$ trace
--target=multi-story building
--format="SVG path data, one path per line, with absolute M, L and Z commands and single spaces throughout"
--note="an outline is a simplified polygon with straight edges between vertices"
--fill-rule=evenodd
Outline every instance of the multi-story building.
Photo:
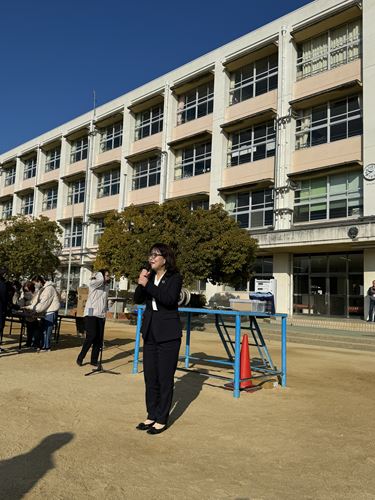
M 192 207 L 221 202 L 249 234 L 258 239 L 260 251 L 256 266 L 257 276 L 277 278 L 277 310 L 291 314 L 316 314 L 349 317 L 363 314 L 365 291 L 375 276 L 375 120 L 372 114 L 375 104 L 375 23 L 375 0 L 317 0 L 122 96 L 98 108 L 1 155 L 0 213 L 3 219 L 19 213 L 37 216 L 42 214 L 58 221 L 64 229 L 64 257 L 71 253 L 76 281 L 86 281 L 104 225 L 103 219 L 108 210 L 120 210 L 131 204 L 140 205 L 181 198 L 191 201 Z

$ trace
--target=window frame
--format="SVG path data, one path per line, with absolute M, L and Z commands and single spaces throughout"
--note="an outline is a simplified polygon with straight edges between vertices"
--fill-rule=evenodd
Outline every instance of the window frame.
M 64 225 L 64 237 L 63 248 L 76 248 L 82 246 L 83 236 L 83 226 L 82 221 L 74 221 L 73 226 L 72 238 L 70 234 L 71 228 L 71 223 Z
M 82 203 L 85 201 L 85 197 L 86 185 L 85 178 L 81 178 L 74 181 L 68 182 L 68 190 L 67 205 L 70 205 Z
M 11 199 L 9 200 L 1 203 L 2 207 L 1 216 L 2 220 L 7 220 L 11 219 L 13 212 L 13 199 Z M 10 211 L 9 209 L 10 207 Z
M 206 142 L 195 143 L 178 151 L 178 157 L 180 161 L 175 166 L 175 173 L 174 180 L 180 180 L 211 172 L 212 144 L 210 140 Z M 202 171 L 197 173 L 197 164 L 203 161 L 203 167 Z M 204 152 L 201 154 L 196 153 L 198 148 L 204 148 Z M 192 156 L 185 157 L 188 150 L 192 150 Z M 191 173 L 189 174 L 190 169 Z
M 27 159 L 23 161 L 24 166 L 23 171 L 23 180 L 27 180 L 36 177 L 37 163 L 37 156 L 33 156 L 33 157 Z
M 254 189 L 246 191 L 237 192 L 232 195 L 227 196 L 226 201 L 226 209 L 231 217 L 233 217 L 240 226 L 242 228 L 249 230 L 261 229 L 274 226 L 274 188 L 264 188 L 262 189 Z M 263 193 L 263 203 L 259 203 L 253 202 L 253 198 L 260 193 Z M 262 214 L 262 225 L 252 225 L 253 221 L 258 214 L 258 216 Z M 245 197 L 247 194 L 248 204 L 246 205 L 238 205 L 240 196 Z M 246 226 L 241 223 L 241 216 L 247 216 L 247 222 Z M 272 220 L 268 223 L 266 223 L 270 213 Z M 233 208 L 228 207 L 230 203 L 234 203 Z M 266 199 L 270 196 L 270 200 Z
M 140 112 L 136 114 L 136 120 L 134 140 L 137 141 L 158 133 L 163 132 L 164 112 L 164 104 L 160 104 L 147 109 Z M 142 116 L 149 112 L 149 119 Z M 157 109 L 159 113 L 155 115 Z
M 110 196 L 118 195 L 120 191 L 120 168 L 115 168 L 103 172 L 98 175 L 97 193 L 97 198 L 102 198 Z M 106 176 L 109 176 L 109 178 L 105 179 Z
M 123 134 L 123 121 L 119 121 L 100 129 L 100 143 L 99 147 L 100 149 L 100 153 L 103 153 L 107 151 L 115 149 L 122 146 Z
M 61 146 L 46 151 L 45 172 L 49 172 L 60 168 L 61 154 Z
M 13 166 L 5 169 L 4 168 L 5 173 L 5 177 L 4 182 L 5 187 L 15 184 L 16 174 L 16 165 Z
M 85 136 L 80 138 L 73 141 L 72 140 L 71 147 L 70 160 L 70 164 L 76 163 L 83 160 L 87 159 L 88 155 L 88 136 Z
M 227 167 L 230 168 L 246 163 L 252 163 L 259 160 L 276 156 L 275 155 L 276 149 L 276 132 L 274 124 L 274 121 L 267 121 L 267 122 L 256 124 L 250 127 L 236 131 L 231 133 L 229 139 L 227 157 Z M 266 156 L 254 159 L 254 155 L 257 151 L 257 147 L 265 146 L 265 155 Z M 261 127 L 265 127 L 266 136 L 256 137 L 256 131 Z M 250 132 L 251 135 L 249 140 L 241 141 L 241 134 L 243 135 Z M 233 146 L 235 136 L 238 136 L 238 143 Z M 246 155 L 242 157 L 246 160 L 241 162 L 241 155 Z M 233 162 L 233 158 L 238 158 L 237 162 Z M 273 143 L 275 148 L 268 148 Z M 245 158 L 250 154 L 250 160 Z
M 32 215 L 34 211 L 34 192 L 26 194 L 21 198 L 21 214 L 24 215 Z
M 161 169 L 161 156 L 153 156 L 138 162 L 133 163 L 132 188 L 133 191 L 136 190 L 148 188 L 154 186 L 160 185 Z M 152 182 L 149 181 L 152 179 Z
M 178 97 L 177 125 L 181 125 L 183 124 L 213 113 L 214 93 L 214 80 L 210 80 L 210 81 L 195 88 L 183 94 Z M 202 115 L 199 110 L 206 106 L 205 112 Z M 205 89 L 206 93 L 200 96 L 200 91 Z
M 57 208 L 58 194 L 58 185 L 45 189 L 43 192 L 42 211 L 52 210 Z

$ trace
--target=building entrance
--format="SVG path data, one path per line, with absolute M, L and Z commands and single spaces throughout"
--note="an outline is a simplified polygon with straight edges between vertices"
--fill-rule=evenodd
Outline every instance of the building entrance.
M 293 308 L 295 314 L 304 314 L 341 317 L 363 316 L 363 257 L 362 253 L 351 254 L 335 254 L 294 256 L 294 301 Z

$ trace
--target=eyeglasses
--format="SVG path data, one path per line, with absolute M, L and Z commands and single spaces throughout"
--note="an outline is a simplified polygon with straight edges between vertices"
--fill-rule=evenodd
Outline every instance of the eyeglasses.
M 155 258 L 159 256 L 163 256 L 159 253 L 150 253 L 148 257 L 150 259 Z

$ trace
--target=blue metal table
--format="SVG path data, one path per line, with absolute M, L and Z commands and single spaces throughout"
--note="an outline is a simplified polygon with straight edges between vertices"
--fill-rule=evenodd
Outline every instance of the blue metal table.
M 255 345 L 261 355 L 263 363 L 260 367 L 252 367 L 252 370 L 260 372 L 265 376 L 271 375 L 279 377 L 282 386 L 286 387 L 286 377 L 287 373 L 286 360 L 286 336 L 287 332 L 286 327 L 287 314 L 275 314 L 256 312 L 229 310 L 215 310 L 207 309 L 182 307 L 178 309 L 180 313 L 186 313 L 186 334 L 185 355 L 179 358 L 185 362 L 185 370 L 189 369 L 190 361 L 196 360 L 201 358 L 195 358 L 190 355 L 191 332 L 191 319 L 193 314 L 213 316 L 215 321 L 215 326 L 227 352 L 228 360 L 208 359 L 204 359 L 204 362 L 219 364 L 232 367 L 234 371 L 234 378 L 228 377 L 225 378 L 233 383 L 233 396 L 236 398 L 240 397 L 240 383 L 244 381 L 240 377 L 241 328 L 251 332 L 255 341 Z M 270 317 L 277 317 L 281 319 L 281 368 L 278 370 L 273 364 L 259 326 L 257 322 L 257 318 L 268 318 Z M 141 331 L 142 315 L 144 310 L 144 306 L 137 306 L 137 320 L 135 349 L 132 374 L 137 374 L 138 370 Z M 228 333 L 228 325 L 224 321 L 229 317 L 234 318 L 234 341 L 232 341 Z M 240 322 L 245 318 L 249 319 L 250 327 L 243 327 Z M 233 357 L 230 351 L 229 346 L 233 351 Z

